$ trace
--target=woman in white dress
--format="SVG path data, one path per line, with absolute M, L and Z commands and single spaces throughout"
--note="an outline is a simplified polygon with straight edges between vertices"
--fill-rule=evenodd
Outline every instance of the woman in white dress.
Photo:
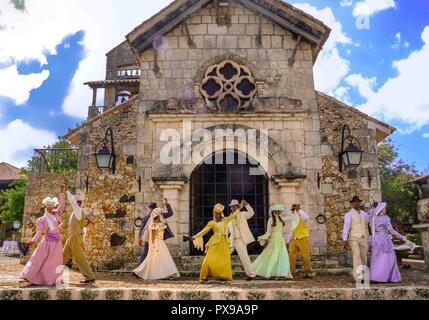
M 179 271 L 178 270 L 164 240 L 164 232 L 167 227 L 162 218 L 162 209 L 158 208 L 152 211 L 151 216 L 148 222 L 148 227 L 147 229 L 149 241 L 149 249 L 147 257 L 142 264 L 133 271 L 135 275 L 145 280 L 158 280 L 168 278 L 173 276 L 180 277 Z

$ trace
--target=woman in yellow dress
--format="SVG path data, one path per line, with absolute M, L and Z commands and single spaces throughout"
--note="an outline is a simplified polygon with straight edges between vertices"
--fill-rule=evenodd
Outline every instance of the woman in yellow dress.
M 214 234 L 207 243 L 205 247 L 206 256 L 203 262 L 200 274 L 200 281 L 203 282 L 207 281 L 209 277 L 216 280 L 229 281 L 233 280 L 231 264 L 230 245 L 228 237 L 228 224 L 232 221 L 236 219 L 238 215 L 238 211 L 228 217 L 224 217 L 223 212 L 225 208 L 222 204 L 217 204 L 214 208 L 214 220 L 210 221 L 203 230 L 192 238 L 195 247 L 203 252 L 204 247 L 203 238 L 209 231 L 213 230 Z

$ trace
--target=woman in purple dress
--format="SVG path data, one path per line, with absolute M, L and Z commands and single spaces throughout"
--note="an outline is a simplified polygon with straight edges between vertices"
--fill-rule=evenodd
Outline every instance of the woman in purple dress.
M 370 280 L 374 282 L 386 283 L 390 282 L 394 283 L 401 282 L 401 277 L 397 263 L 396 253 L 390 235 L 392 235 L 410 245 L 412 244 L 405 237 L 400 234 L 392 227 L 390 218 L 386 215 L 386 203 L 379 203 L 370 216 L 372 231 L 372 235 L 369 241 L 369 245 L 372 251 L 370 269 Z
M 45 235 L 34 252 L 31 258 L 24 268 L 20 276 L 21 279 L 34 285 L 45 286 L 52 286 L 61 282 L 61 278 L 63 266 L 62 241 L 60 232 L 61 220 L 61 215 L 65 206 L 65 199 L 64 194 L 66 187 L 61 185 L 60 201 L 56 198 L 46 198 L 43 202 L 45 209 L 44 215 L 37 220 L 37 225 L 36 234 L 29 243 L 30 246 L 37 241 L 44 233 Z

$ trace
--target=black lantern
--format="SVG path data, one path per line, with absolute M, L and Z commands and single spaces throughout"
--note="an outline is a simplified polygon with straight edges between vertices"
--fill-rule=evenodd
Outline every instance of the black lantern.
M 15 230 L 19 230 L 21 226 L 21 222 L 19 221 L 13 221 L 12 224 L 13 229 Z
M 356 168 L 361 164 L 363 152 L 360 144 L 358 140 L 354 137 L 351 134 L 350 128 L 346 125 L 344 125 L 342 131 L 341 150 L 339 154 L 339 168 L 341 173 L 343 171 L 343 167 L 349 171 L 352 176 L 356 174 Z M 344 136 L 347 130 L 348 136 Z M 347 142 L 347 146 L 345 146 Z
M 95 158 L 96 156 L 97 167 L 100 169 L 112 169 L 112 173 L 115 174 L 116 168 L 116 157 L 114 147 L 113 137 L 113 133 L 112 129 L 108 126 L 105 133 L 105 138 L 97 144 L 96 149 Z M 111 149 L 109 150 L 108 146 L 109 140 L 109 134 L 110 138 Z M 100 150 L 99 146 L 102 144 L 103 146 Z

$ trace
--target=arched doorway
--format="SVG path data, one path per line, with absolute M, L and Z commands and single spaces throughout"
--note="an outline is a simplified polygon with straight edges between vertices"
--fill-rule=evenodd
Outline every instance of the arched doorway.
M 255 212 L 255 216 L 248 221 L 250 229 L 256 238 L 265 233 L 267 217 L 269 207 L 268 190 L 268 179 L 266 174 L 261 172 L 260 168 L 245 154 L 234 151 L 226 150 L 220 153 L 214 154 L 208 158 L 198 167 L 194 171 L 191 176 L 190 187 L 190 234 L 194 235 L 203 229 L 206 225 L 213 217 L 213 207 L 217 202 L 226 206 L 225 214 L 227 217 L 230 213 L 228 205 L 233 198 L 239 201 L 244 199 L 252 206 Z M 258 242 L 249 245 L 249 254 L 260 254 L 261 248 Z M 202 253 L 196 250 L 191 245 L 191 255 L 201 255 Z M 204 239 L 206 244 L 212 233 L 209 233 Z M 218 164 L 220 159 L 222 164 Z M 260 173 L 255 175 L 255 171 Z

